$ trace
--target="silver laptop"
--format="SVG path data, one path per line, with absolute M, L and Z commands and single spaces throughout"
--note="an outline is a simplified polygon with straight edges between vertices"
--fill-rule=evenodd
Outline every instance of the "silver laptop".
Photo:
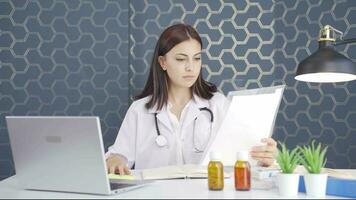
M 71 192 L 79 193 L 102 194 L 107 195 L 119 193 L 143 186 L 148 182 L 141 181 L 130 181 L 110 183 L 107 174 L 102 137 L 99 118 L 97 117 L 36 117 L 24 116 L 19 117 L 7 116 L 6 120 L 9 133 L 11 146 L 16 172 L 16 177 L 21 186 L 26 189 Z

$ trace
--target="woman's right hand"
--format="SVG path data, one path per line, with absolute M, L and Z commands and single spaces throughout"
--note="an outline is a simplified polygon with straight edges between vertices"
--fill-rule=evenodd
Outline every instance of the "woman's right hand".
M 109 174 L 116 174 L 125 175 L 129 175 L 131 174 L 129 168 L 128 168 L 126 159 L 121 156 L 122 155 L 115 154 L 111 154 L 106 161 L 107 165 L 107 169 Z

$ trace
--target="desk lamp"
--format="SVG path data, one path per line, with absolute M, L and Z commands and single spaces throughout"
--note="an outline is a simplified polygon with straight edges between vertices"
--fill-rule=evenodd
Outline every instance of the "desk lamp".
M 295 79 L 300 81 L 322 83 L 338 82 L 342 82 L 356 80 L 356 64 L 352 61 L 343 55 L 334 50 L 334 46 L 342 45 L 349 43 L 356 43 L 356 38 L 344 40 L 342 39 L 343 33 L 327 24 L 326 26 L 321 29 L 319 35 L 319 49 L 300 63 L 298 67 Z M 335 33 L 340 33 L 340 41 L 336 42 Z

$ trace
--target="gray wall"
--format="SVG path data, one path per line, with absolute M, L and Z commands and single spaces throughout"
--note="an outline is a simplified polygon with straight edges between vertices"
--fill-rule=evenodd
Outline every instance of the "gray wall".
M 136 95 L 142 90 L 148 74 L 148 69 L 155 43 L 165 27 L 178 22 L 184 22 L 193 25 L 202 36 L 204 45 L 203 62 L 203 73 L 206 79 L 216 84 L 221 92 L 226 94 L 230 90 L 261 87 L 283 84 L 288 85 L 277 118 L 274 138 L 287 143 L 289 147 L 310 142 L 314 138 L 330 146 L 328 153 L 328 167 L 356 168 L 356 135 L 356 82 L 333 84 L 312 84 L 294 81 L 294 76 L 298 62 L 317 49 L 317 38 L 320 28 L 324 25 L 329 24 L 344 32 L 347 38 L 356 37 L 356 1 L 350 0 L 262 0 L 220 0 L 180 1 L 176 0 L 158 1 L 127 0 L 117 1 L 77 1 L 73 0 L 53 1 L 16 1 L 0 0 L 0 179 L 14 174 L 14 170 L 4 116 L 9 115 L 95 115 L 100 116 L 106 148 L 113 143 L 132 96 Z M 351 59 L 356 60 L 356 44 L 349 44 L 336 48 Z

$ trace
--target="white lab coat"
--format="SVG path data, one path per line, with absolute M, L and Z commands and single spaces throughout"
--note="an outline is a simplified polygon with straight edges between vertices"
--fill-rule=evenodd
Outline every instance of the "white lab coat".
M 173 128 L 167 110 L 167 106 L 164 106 L 160 111 L 155 108 L 146 109 L 145 105 L 151 97 L 147 97 L 142 99 L 134 101 L 128 110 L 121 126 L 115 142 L 108 150 L 106 157 L 113 153 L 122 155 L 128 160 L 129 169 L 135 164 L 135 169 L 151 168 L 177 164 L 176 156 L 177 152 L 176 146 L 177 140 L 173 133 Z M 201 161 L 202 157 L 206 150 L 207 144 L 214 138 L 223 115 L 223 107 L 226 99 L 223 94 L 216 92 L 210 100 L 206 100 L 194 95 L 187 108 L 186 113 L 181 120 L 181 130 L 180 135 L 182 150 L 184 164 L 197 164 Z M 161 135 L 165 136 L 168 142 L 166 146 L 162 147 L 158 146 L 156 142 L 157 133 L 155 123 L 155 119 L 154 115 L 157 111 L 158 124 Z M 213 112 L 214 118 L 214 122 L 210 123 L 210 116 L 208 112 L 198 110 L 203 107 L 207 107 Z M 196 153 L 195 146 L 204 151 Z M 195 117 L 197 121 L 194 123 Z

